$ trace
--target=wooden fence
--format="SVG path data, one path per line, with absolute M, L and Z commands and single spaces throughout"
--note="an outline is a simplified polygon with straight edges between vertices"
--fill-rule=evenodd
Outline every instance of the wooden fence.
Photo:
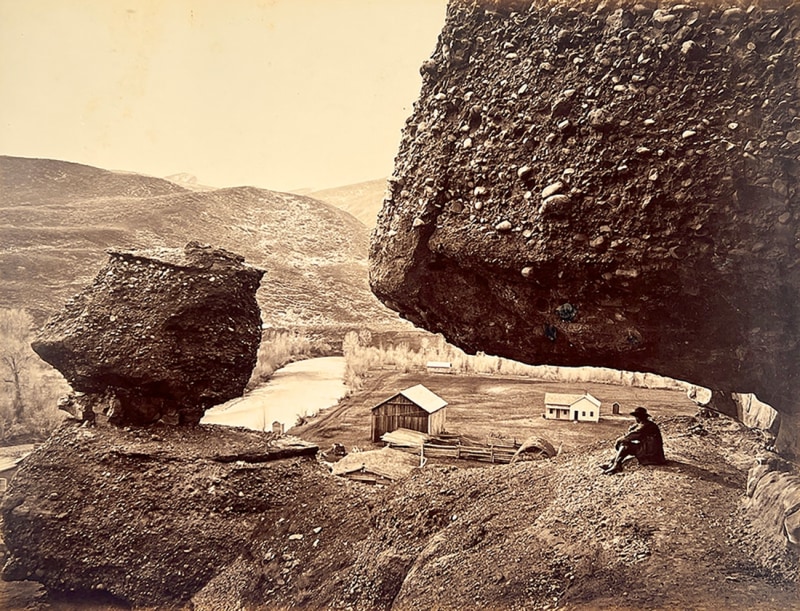
M 414 447 L 391 446 L 399 450 L 429 458 L 448 458 L 470 460 L 494 463 L 509 463 L 516 452 L 519 446 L 494 445 L 482 446 L 460 445 L 447 445 L 425 442 L 420 451 L 420 446 Z
M 451 446 L 426 443 L 423 447 L 423 455 L 430 458 L 452 458 L 494 463 L 509 463 L 516 452 L 517 448 L 512 446 L 500 446 L 496 445 L 482 446 L 473 446 L 461 445 Z

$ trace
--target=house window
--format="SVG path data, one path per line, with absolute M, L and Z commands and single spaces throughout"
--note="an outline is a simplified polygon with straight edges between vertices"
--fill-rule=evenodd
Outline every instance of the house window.
M 582 417 L 585 417 L 586 416 L 586 412 L 584 411 L 582 411 Z
M 590 411 L 590 417 L 593 417 L 593 411 Z

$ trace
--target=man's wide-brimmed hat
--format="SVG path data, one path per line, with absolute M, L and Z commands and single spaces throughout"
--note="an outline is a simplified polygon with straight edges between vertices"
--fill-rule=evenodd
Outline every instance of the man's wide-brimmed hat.
M 630 415 L 640 418 L 644 419 L 649 417 L 649 415 L 647 411 L 644 407 L 639 406 L 634 409 L 634 411 L 630 412 Z

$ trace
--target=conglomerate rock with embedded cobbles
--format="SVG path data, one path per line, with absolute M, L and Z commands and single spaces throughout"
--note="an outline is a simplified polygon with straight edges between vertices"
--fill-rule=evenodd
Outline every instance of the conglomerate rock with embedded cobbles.
M 261 337 L 261 317 L 255 295 L 264 271 L 245 264 L 243 258 L 227 251 L 191 243 L 184 249 L 161 249 L 141 251 L 110 251 L 110 261 L 98 274 L 93 283 L 72 300 L 41 331 L 31 346 L 42 357 L 62 373 L 75 390 L 89 395 L 83 401 L 115 402 L 113 418 L 121 424 L 146 424 L 161 419 L 173 423 L 196 424 L 207 408 L 241 395 L 255 365 Z
M 533 363 L 604 366 L 655 372 L 728 392 L 752 392 L 782 413 L 778 446 L 785 454 L 798 454 L 800 403 L 796 399 L 800 374 L 800 220 L 797 179 L 800 174 L 800 107 L 798 101 L 800 5 L 796 2 L 753 1 L 747 9 L 717 2 L 521 1 L 453 0 L 435 52 L 422 66 L 423 88 L 405 130 L 371 247 L 370 286 L 383 301 L 416 324 L 440 333 L 469 352 L 482 351 Z

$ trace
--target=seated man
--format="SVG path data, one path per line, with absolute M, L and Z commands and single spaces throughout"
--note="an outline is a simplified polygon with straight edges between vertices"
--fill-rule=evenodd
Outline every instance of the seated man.
M 623 460 L 631 456 L 636 456 L 640 464 L 662 464 L 666 462 L 663 449 L 663 441 L 659 427 L 650 417 L 645 407 L 637 407 L 631 414 L 636 420 L 636 424 L 632 425 L 627 434 L 616 441 L 615 447 L 617 452 L 613 460 L 608 465 L 601 465 L 604 474 L 610 474 L 620 472 Z

